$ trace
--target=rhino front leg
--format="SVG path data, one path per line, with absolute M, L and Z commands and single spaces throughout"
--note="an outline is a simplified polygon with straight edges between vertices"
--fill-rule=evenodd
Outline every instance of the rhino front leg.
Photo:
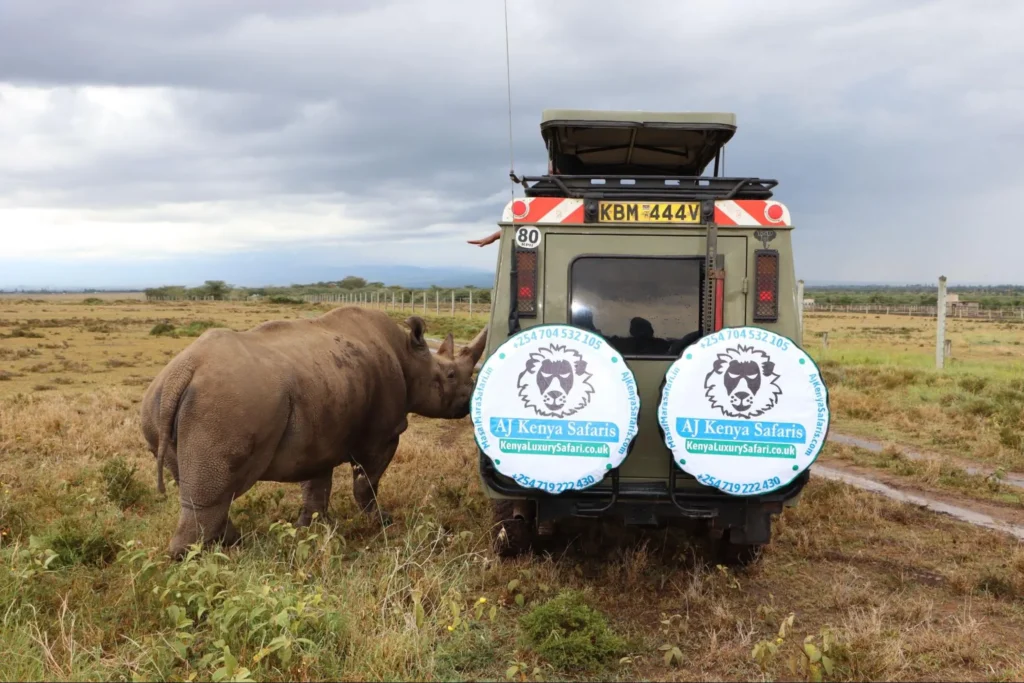
M 362 458 L 363 462 L 353 464 L 353 491 L 355 500 L 364 513 L 372 517 L 379 517 L 385 526 L 391 523 L 392 519 L 389 513 L 379 508 L 377 501 L 378 483 L 394 456 L 400 441 L 397 437 L 379 450 L 371 450 Z
M 320 520 L 326 520 L 332 486 L 333 468 L 323 476 L 305 481 L 301 485 L 303 493 L 303 508 L 297 523 L 299 527 L 309 526 L 312 522 L 313 514 L 317 512 Z

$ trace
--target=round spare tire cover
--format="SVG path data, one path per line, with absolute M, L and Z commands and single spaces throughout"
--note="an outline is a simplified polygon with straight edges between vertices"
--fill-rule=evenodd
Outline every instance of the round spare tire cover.
M 471 413 L 477 445 L 500 473 L 513 479 L 521 486 L 557 494 L 569 490 L 586 488 L 599 482 L 608 471 L 621 465 L 637 432 L 637 419 L 640 405 L 635 379 L 621 355 L 602 337 L 571 325 L 550 324 L 529 327 L 508 338 L 486 361 L 479 372 L 471 403 Z
M 667 371 L 657 415 L 666 443 L 679 467 L 704 484 L 730 494 L 742 496 L 763 494 L 787 485 L 814 462 L 825 442 L 830 420 L 827 389 L 813 360 L 789 338 L 755 327 L 735 327 L 707 335 L 687 348 Z

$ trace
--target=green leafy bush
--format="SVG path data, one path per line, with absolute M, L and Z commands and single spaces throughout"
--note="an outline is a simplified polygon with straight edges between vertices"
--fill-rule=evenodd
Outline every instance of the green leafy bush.
M 53 569 L 78 565 L 93 567 L 104 567 L 116 559 L 118 548 L 115 539 L 111 538 L 105 530 L 94 525 L 87 527 L 79 520 L 69 517 L 63 517 L 46 533 L 40 536 L 30 536 L 29 549 L 33 551 L 50 550 L 55 556 L 48 566 Z
M 147 490 L 135 476 L 137 467 L 134 463 L 130 465 L 123 457 L 117 456 L 103 465 L 101 472 L 107 498 L 121 509 L 125 509 L 141 501 L 147 495 Z
M 623 654 L 625 650 L 625 641 L 610 630 L 604 615 L 587 604 L 583 595 L 576 591 L 566 591 L 535 607 L 520 619 L 520 623 L 529 647 L 555 667 L 562 670 L 591 669 L 608 663 Z
M 282 295 L 276 295 L 269 297 L 268 302 L 275 304 L 302 304 L 306 302 L 298 298 Z

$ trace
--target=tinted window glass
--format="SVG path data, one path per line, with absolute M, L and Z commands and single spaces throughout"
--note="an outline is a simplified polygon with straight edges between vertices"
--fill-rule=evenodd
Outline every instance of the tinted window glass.
M 571 267 L 571 324 L 600 333 L 624 356 L 640 356 L 677 357 L 684 347 L 699 338 L 701 279 L 704 261 L 698 258 L 584 257 L 576 260 Z

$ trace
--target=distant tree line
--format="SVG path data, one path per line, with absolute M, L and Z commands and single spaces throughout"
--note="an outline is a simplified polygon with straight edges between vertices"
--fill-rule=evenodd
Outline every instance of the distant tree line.
M 814 299 L 816 304 L 853 305 L 918 306 L 934 306 L 937 302 L 936 286 L 914 285 L 901 286 L 841 286 L 806 288 L 805 297 Z M 966 302 L 978 302 L 984 309 L 1015 308 L 1024 307 L 1024 286 L 1006 285 L 994 286 L 950 286 L 947 291 L 958 295 L 960 300 Z
M 442 292 L 447 298 L 453 290 L 457 299 L 464 299 L 472 292 L 474 302 L 484 304 L 491 303 L 491 290 L 468 285 L 461 287 L 443 287 L 435 285 L 424 288 L 411 288 L 369 281 L 358 276 L 349 276 L 337 281 L 324 281 L 307 284 L 295 284 L 285 287 L 238 287 L 221 280 L 208 280 L 198 287 L 168 286 L 144 289 L 147 297 L 182 299 L 186 298 L 224 300 L 242 300 L 254 295 L 266 298 L 297 298 L 304 295 L 325 294 L 368 294 L 381 293 L 389 298 L 393 292 L 397 298 L 403 295 L 408 299 L 412 295 L 420 296 L 427 291 L 429 300 L 433 300 L 435 292 Z

